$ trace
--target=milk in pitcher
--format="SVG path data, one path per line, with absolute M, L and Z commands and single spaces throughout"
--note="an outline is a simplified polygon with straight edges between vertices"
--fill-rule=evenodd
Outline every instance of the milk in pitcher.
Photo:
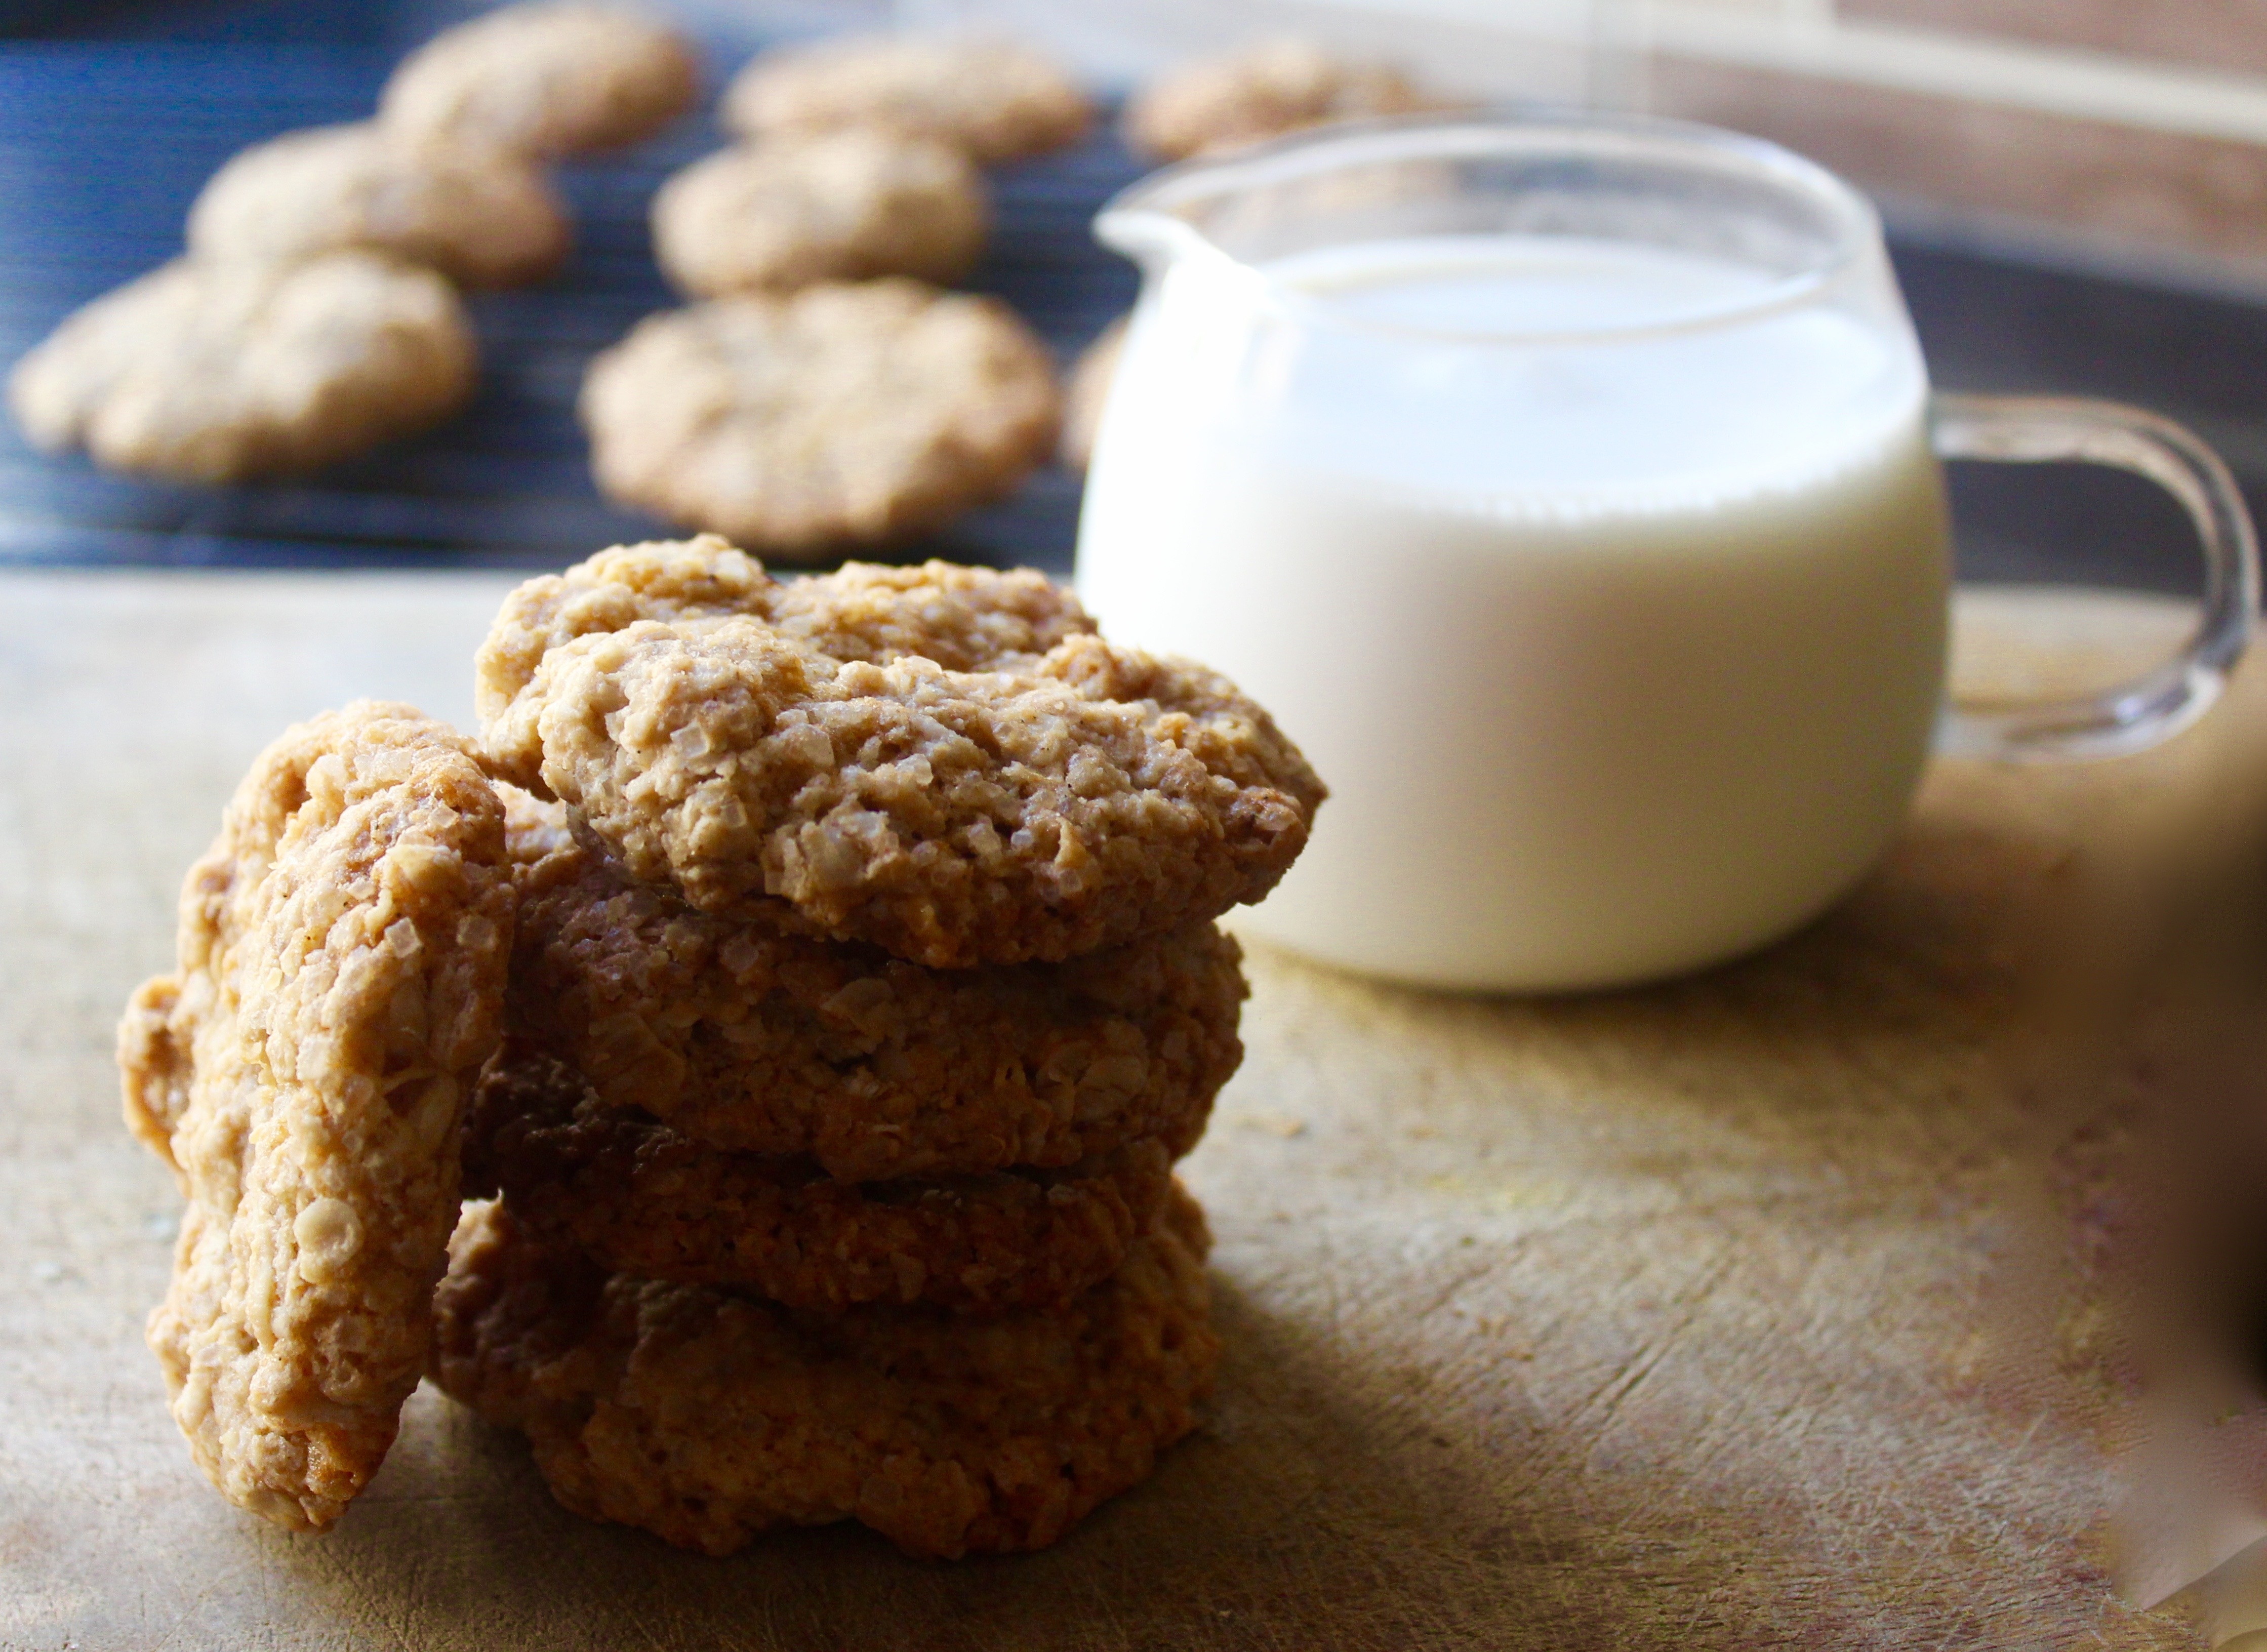
M 1927 749 L 1942 685 L 1949 558 L 1945 503 L 1925 428 L 1926 377 L 1908 329 L 1805 297 L 1772 273 L 1701 253 L 1631 241 L 1484 233 L 1416 238 L 1309 252 L 1255 268 L 1200 254 L 1175 264 L 1144 298 L 1099 434 L 1078 545 L 1078 591 L 1112 638 L 1214 664 L 1272 711 L 1333 789 L 1302 860 L 1241 928 L 1314 956 L 1420 983 L 1460 988 L 1568 987 L 1668 974 L 1764 943 L 1824 908 L 1874 863 L 1900 821 Z

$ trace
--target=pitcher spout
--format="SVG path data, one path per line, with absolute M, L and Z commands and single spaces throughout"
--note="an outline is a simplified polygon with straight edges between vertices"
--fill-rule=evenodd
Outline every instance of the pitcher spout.
M 1092 231 L 1097 242 L 1136 263 L 1147 273 L 1155 273 L 1208 245 L 1200 231 L 1180 217 L 1120 196 L 1093 220 Z

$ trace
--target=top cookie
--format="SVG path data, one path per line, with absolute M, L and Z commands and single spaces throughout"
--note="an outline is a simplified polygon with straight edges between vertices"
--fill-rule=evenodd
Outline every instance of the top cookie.
M 1032 569 L 1002 571 L 932 562 L 916 568 L 850 564 L 833 575 L 776 581 L 757 561 L 715 534 L 686 540 L 649 542 L 604 550 L 561 573 L 525 581 L 509 595 L 476 658 L 475 703 L 490 749 L 532 750 L 542 700 L 532 688 L 545 655 L 581 637 L 620 631 L 640 620 L 687 621 L 752 616 L 838 658 L 878 661 L 919 652 L 950 669 L 970 670 L 979 661 L 1043 652 L 1068 637 L 1093 633 L 1096 626 L 1070 593 Z
M 148 1326 L 172 1393 L 172 1411 L 201 1466 L 231 1501 L 295 1531 L 327 1528 L 379 1466 L 431 1344 L 430 1301 L 459 1203 L 458 1131 L 473 1078 L 497 1043 L 512 916 L 502 804 L 460 737 L 409 708 L 364 701 L 293 728 L 260 755 L 227 809 L 219 837 L 183 888 L 178 973 L 147 982 L 131 1001 L 119 1038 L 128 1123 L 175 1167 L 188 1200 L 169 1293 Z
M 692 49 L 678 33 L 641 11 L 568 0 L 509 6 L 441 33 L 404 60 L 388 80 L 381 99 L 380 119 L 392 128 L 416 136 L 439 135 L 531 156 L 563 156 L 619 148 L 648 137 L 691 108 L 699 93 L 699 68 Z
M 209 180 L 191 209 L 187 234 L 191 253 L 203 258 L 288 261 L 336 249 L 362 248 L 434 268 L 468 286 L 508 287 L 540 280 L 563 259 L 571 236 L 564 209 L 540 172 L 514 155 L 465 143 L 444 134 L 412 140 L 372 121 L 292 132 L 240 151 Z
M 1128 145 L 1155 158 L 1169 160 L 1220 152 L 1333 121 L 1424 111 L 1450 106 L 1423 92 L 1390 64 L 1339 55 L 1313 40 L 1293 37 L 1262 41 L 1236 52 L 1187 63 L 1144 89 L 1127 106 L 1122 128 Z
M 349 250 L 287 264 L 178 260 L 86 305 L 18 363 L 10 380 L 10 401 L 30 438 L 45 450 L 82 444 L 106 467 L 213 483 L 311 471 L 440 420 L 470 395 L 477 368 L 476 345 L 461 303 L 442 275 Z
M 860 566 L 781 586 L 708 540 L 613 554 L 514 595 L 481 657 L 480 697 L 487 745 L 504 777 L 567 802 L 637 879 L 673 885 L 698 909 L 767 918 L 794 932 L 869 943 L 931 968 L 1055 959 L 1196 922 L 1265 894 L 1297 854 L 1324 789 L 1264 712 L 1214 672 L 1105 643 L 1067 598 L 1042 598 L 1039 577 L 932 565 L 913 570 Z
M 983 164 L 1045 153 L 1079 142 L 1092 121 L 1091 105 L 1075 83 L 1045 57 L 1010 41 L 981 36 L 858 36 L 764 53 L 745 68 L 727 89 L 721 111 L 726 124 L 737 132 L 756 135 L 855 127 L 877 128 L 951 143 Z
M 934 141 L 863 128 L 727 148 L 672 175 L 654 199 L 652 222 L 656 257 L 679 289 L 699 297 L 899 274 L 947 284 L 968 272 L 982 251 L 989 209 L 980 173 L 959 150 Z

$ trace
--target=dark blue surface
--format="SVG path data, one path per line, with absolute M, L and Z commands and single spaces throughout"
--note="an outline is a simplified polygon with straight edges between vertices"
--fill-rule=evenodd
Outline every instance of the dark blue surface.
M 80 458 L 37 455 L 0 419 L 0 562 L 370 565 L 485 562 L 551 567 L 662 525 L 607 507 L 595 494 L 571 407 L 584 363 L 645 313 L 675 302 L 653 266 L 643 225 L 647 202 L 664 175 L 722 140 L 705 115 L 635 154 L 562 174 L 581 231 L 571 266 L 546 288 L 474 299 L 486 362 L 482 392 L 468 413 L 435 433 L 296 485 L 224 488 L 160 485 L 102 474 Z M 473 9 L 471 0 L 149 0 L 1 1 L 0 93 L 0 365 L 11 362 L 77 305 L 174 254 L 188 202 L 214 168 L 242 145 L 292 128 L 365 115 L 389 67 L 409 46 Z M 2192 422 L 2231 459 L 2257 510 L 2267 497 L 2267 307 L 1906 239 L 1893 249 L 1938 383 L 1947 387 L 2095 393 L 2131 400 Z M 1954 474 L 1963 572 L 1970 576 L 2073 578 L 2177 591 L 2194 587 L 2196 559 L 2174 509 L 2146 482 L 2080 467 L 1961 467 Z M 1132 299 L 1133 272 L 1088 239 L 1091 210 L 1139 169 L 1105 137 L 1082 150 L 995 173 L 1001 224 L 990 254 L 970 284 L 1008 298 L 1066 358 Z M 1048 469 L 1009 503 L 964 518 L 948 536 L 907 551 L 1067 569 L 1075 523 L 1076 479 Z M 710 39 L 712 79 L 719 83 L 755 41 Z
M 485 563 L 552 567 L 664 525 L 608 507 L 595 493 L 572 407 L 585 363 L 646 314 L 677 302 L 654 267 L 644 223 L 648 202 L 663 177 L 723 140 L 704 115 L 630 155 L 561 172 L 579 231 L 569 268 L 545 287 L 471 299 L 484 354 L 481 391 L 469 411 L 438 430 L 297 484 L 219 488 L 158 483 L 103 474 L 78 455 L 42 456 L 0 420 L 0 562 L 365 565 Z M 244 7 L 245 32 L 273 12 L 270 38 L 206 39 L 178 22 L 193 7 L 131 13 L 176 38 L 0 40 L 0 363 L 11 363 L 77 305 L 176 253 L 187 207 L 209 173 L 245 143 L 295 128 L 367 114 L 398 48 L 290 37 L 310 23 L 290 8 Z M 994 173 L 999 230 L 970 287 L 1003 297 L 1067 356 L 1132 301 L 1131 269 L 1092 246 L 1085 229 L 1095 205 L 1139 170 L 1113 143 L 1101 139 L 1086 149 Z M 1008 503 L 963 518 L 949 533 L 904 553 L 1067 569 L 1077 504 L 1076 478 L 1047 469 Z M 725 44 L 711 54 L 720 71 L 748 48 Z

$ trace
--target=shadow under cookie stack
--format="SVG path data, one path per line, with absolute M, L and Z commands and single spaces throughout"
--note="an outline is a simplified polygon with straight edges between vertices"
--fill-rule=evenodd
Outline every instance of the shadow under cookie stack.
M 479 658 L 479 742 L 406 708 L 363 702 L 290 730 L 255 763 L 184 892 L 180 966 L 137 991 L 120 1032 L 128 1122 L 178 1171 L 189 1202 L 172 1289 L 149 1329 L 194 1456 L 230 1499 L 291 1529 L 325 1530 L 376 1472 L 421 1372 L 491 1421 L 521 1429 L 561 1502 L 717 1554 L 769 1527 L 855 1518 L 924 1556 L 1047 1545 L 1189 1430 L 1214 1367 L 1201 1212 L 1172 1177 L 1239 1057 L 1240 955 L 1213 920 L 1271 887 L 1302 847 L 1322 787 L 1262 711 L 1213 672 L 1106 643 L 1068 595 L 1039 575 L 926 563 L 777 581 L 722 540 L 616 548 L 512 593 Z

